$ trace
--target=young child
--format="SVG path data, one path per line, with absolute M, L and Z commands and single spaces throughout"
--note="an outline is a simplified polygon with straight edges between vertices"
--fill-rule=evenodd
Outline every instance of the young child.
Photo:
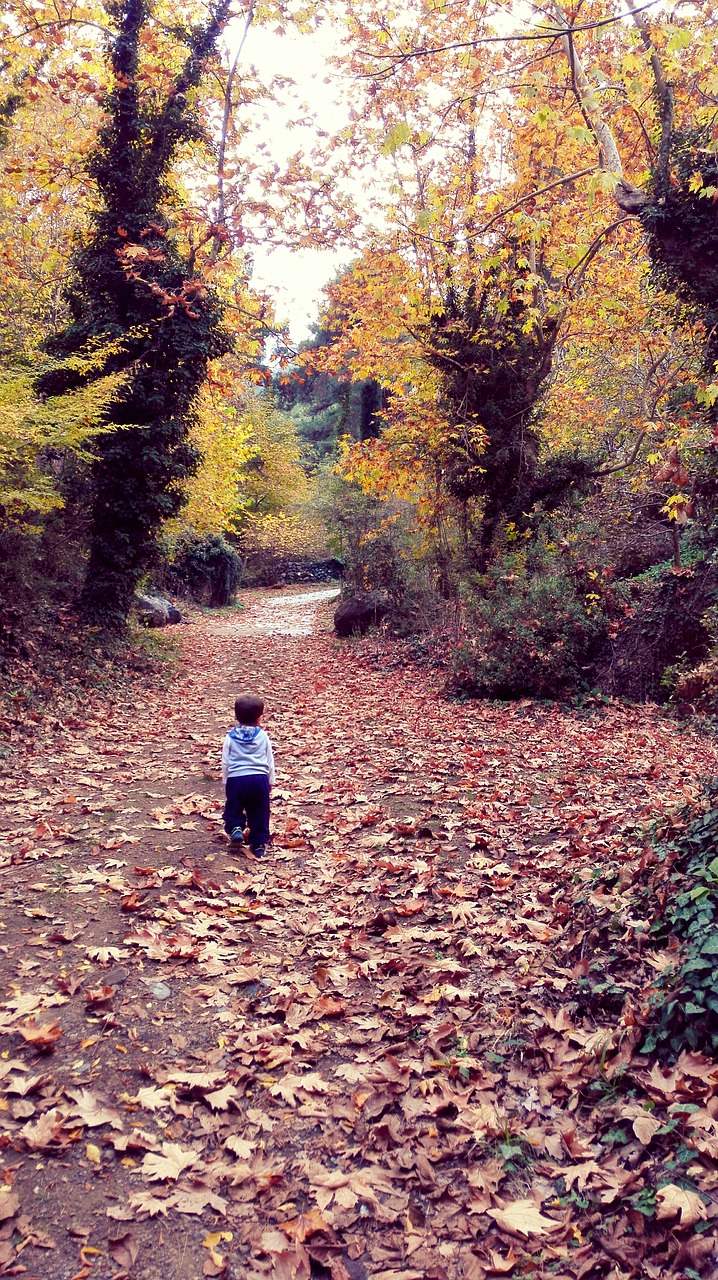
M 275 768 L 272 746 L 269 736 L 259 723 L 264 710 L 264 703 L 258 696 L 250 694 L 238 697 L 235 703 L 236 726 L 227 733 L 222 747 L 222 774 L 226 792 L 226 802 L 223 815 L 225 829 L 233 845 L 242 844 L 244 833 L 245 818 L 250 832 L 250 846 L 255 857 L 263 857 L 270 838 L 270 793 L 275 781 Z

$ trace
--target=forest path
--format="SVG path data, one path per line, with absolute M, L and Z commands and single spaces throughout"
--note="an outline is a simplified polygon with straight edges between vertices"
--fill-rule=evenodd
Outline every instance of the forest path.
M 599 716 L 527 705 L 453 704 L 442 699 L 431 677 L 368 643 L 337 642 L 330 632 L 330 592 L 246 593 L 244 609 L 201 618 L 178 633 L 183 659 L 178 675 L 38 733 L 36 746 L 2 778 L 5 848 L 0 874 L 3 907 L 0 1090 L 0 1275 L 22 1265 L 40 1280 L 195 1280 L 199 1277 L 360 1280 L 473 1280 L 526 1263 L 577 1277 L 598 1251 L 605 1265 L 669 1267 L 692 1230 L 638 1234 L 627 1198 L 651 1184 L 651 1156 L 630 1130 L 649 1116 L 639 1101 L 644 1060 L 637 1060 L 630 1103 L 617 1117 L 614 1092 L 590 1093 L 615 1065 L 630 1066 L 639 1036 L 614 1027 L 624 999 L 645 982 L 634 953 L 617 946 L 592 977 L 589 958 L 611 933 L 636 935 L 628 894 L 650 817 L 697 795 L 701 777 L 716 773 L 716 746 L 645 708 L 606 707 Z M 260 863 L 230 852 L 221 834 L 219 752 L 238 690 L 262 692 L 278 764 L 272 853 Z M 591 1196 L 600 1196 L 607 1247 L 592 1240 Z M 601 1141 L 623 1121 L 625 1143 Z

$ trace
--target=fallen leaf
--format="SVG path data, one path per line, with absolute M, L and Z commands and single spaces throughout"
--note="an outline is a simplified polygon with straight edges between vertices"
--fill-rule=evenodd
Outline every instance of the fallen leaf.
M 226 1214 L 228 1204 L 227 1200 L 219 1196 L 209 1188 L 203 1187 L 189 1190 L 178 1190 L 171 1198 L 171 1206 L 179 1212 L 192 1215 L 201 1215 L 208 1206 L 221 1215 Z
M 241 1096 L 239 1091 L 233 1084 L 226 1084 L 222 1089 L 212 1092 L 208 1092 L 205 1096 L 205 1100 L 213 1110 L 227 1110 L 230 1103 Z
M 257 1142 L 251 1142 L 236 1135 L 232 1135 L 226 1139 L 224 1144 L 225 1148 L 242 1160 L 249 1160 L 257 1146 Z
M 534 1201 L 529 1199 L 523 1199 L 511 1203 L 503 1208 L 488 1209 L 488 1213 L 495 1221 L 500 1228 L 510 1233 L 527 1237 L 533 1235 L 544 1236 L 561 1229 L 560 1223 L 543 1215 Z
M 20 1206 L 20 1202 L 17 1194 L 8 1187 L 0 1187 L 0 1223 L 13 1217 L 19 1212 Z
M 20 1135 L 24 1140 L 25 1144 L 30 1151 L 43 1151 L 57 1144 L 59 1145 L 68 1140 L 61 1135 L 66 1116 L 61 1112 L 56 1110 L 45 1112 L 35 1123 L 27 1123 L 20 1131 Z
M 118 961 L 128 955 L 128 951 L 110 946 L 108 947 L 96 947 L 87 949 L 86 954 L 90 959 L 94 960 L 103 965 L 110 963 L 112 961 Z
M 36 1049 L 42 1052 L 52 1051 L 56 1041 L 63 1035 L 62 1030 L 57 1023 L 52 1022 L 38 1025 L 33 1017 L 25 1022 L 16 1026 L 15 1030 L 22 1038 Z
M 681 1226 L 694 1226 L 700 1221 L 706 1220 L 707 1216 L 706 1206 L 701 1196 L 696 1192 L 682 1188 L 672 1183 L 657 1190 L 656 1195 L 657 1208 L 656 1215 L 659 1220 L 679 1217 Z
M 124 1235 L 108 1240 L 108 1252 L 113 1261 L 125 1270 L 135 1265 L 139 1252 L 139 1245 L 132 1233 L 128 1232 Z
M 633 1120 L 632 1128 L 635 1135 L 639 1142 L 645 1146 L 649 1145 L 652 1139 L 662 1124 L 661 1120 L 647 1112 L 637 1117 Z
M 75 1105 L 69 1115 L 73 1117 L 77 1116 L 87 1127 L 97 1127 L 108 1124 L 114 1129 L 121 1130 L 123 1126 L 122 1120 L 118 1112 L 105 1104 L 86 1089 L 75 1090 L 69 1089 L 66 1094 L 74 1101 Z
M 209 1250 L 212 1261 L 216 1267 L 222 1268 L 224 1261 L 224 1256 L 218 1253 L 216 1249 L 217 1245 L 225 1241 L 230 1242 L 233 1240 L 233 1233 L 229 1231 L 225 1232 L 215 1232 L 207 1234 L 202 1242 L 202 1246 Z
M 331 1228 L 318 1209 L 311 1209 L 298 1217 L 278 1224 L 280 1228 L 290 1239 L 302 1242 L 313 1234 L 331 1231 Z
M 159 1088 L 155 1086 L 148 1086 L 139 1089 L 133 1100 L 144 1109 L 152 1111 L 165 1108 L 171 1105 L 174 1094 L 172 1090 L 166 1087 Z
M 176 1180 L 186 1169 L 195 1167 L 200 1163 L 196 1152 L 183 1148 L 177 1143 L 162 1142 L 161 1153 L 151 1152 L 145 1155 L 139 1171 L 151 1181 L 160 1180 Z

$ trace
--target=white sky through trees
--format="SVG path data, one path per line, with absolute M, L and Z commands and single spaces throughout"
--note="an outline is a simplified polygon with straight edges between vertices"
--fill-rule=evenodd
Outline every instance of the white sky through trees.
M 338 44 L 337 30 L 326 22 L 313 32 L 302 34 L 289 28 L 281 35 L 266 27 L 251 28 L 246 43 L 243 58 L 245 65 L 254 65 L 265 83 L 276 76 L 289 77 L 297 87 L 279 94 L 277 102 L 264 108 L 267 120 L 263 128 L 275 159 L 280 165 L 302 148 L 308 152 L 316 145 L 317 137 L 312 127 L 296 124 L 297 117 L 315 119 L 319 127 L 333 130 L 347 116 L 346 83 L 328 61 Z M 288 321 L 292 340 L 298 342 L 309 336 L 311 324 L 317 321 L 322 289 L 341 267 L 349 263 L 354 255 L 351 249 L 329 248 L 294 249 L 259 245 L 252 249 L 253 262 L 252 283 L 256 289 L 266 289 L 274 299 L 279 322 Z

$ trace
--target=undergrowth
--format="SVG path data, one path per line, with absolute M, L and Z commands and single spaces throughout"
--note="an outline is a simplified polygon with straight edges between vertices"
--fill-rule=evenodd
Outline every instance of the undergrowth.
M 657 852 L 662 862 L 670 865 L 663 910 L 652 926 L 651 932 L 658 941 L 667 941 L 672 935 L 680 945 L 678 965 L 665 971 L 657 981 L 651 999 L 652 1015 L 650 1029 L 641 1050 L 648 1052 L 662 1049 L 673 1057 L 685 1048 L 718 1051 L 718 779 L 707 786 L 704 809 L 693 814 L 684 829 L 664 838 L 657 844 Z
M 131 684 L 153 689 L 173 678 L 180 659 L 178 636 L 166 632 L 148 631 L 132 620 L 123 637 L 100 632 L 95 628 L 82 626 L 78 619 L 63 614 L 39 621 L 31 635 L 26 635 L 22 653 L 8 656 L 0 663 L 0 761 L 6 761 L 22 738 L 34 733 L 37 725 L 49 718 L 60 724 L 72 725 L 76 716 L 82 716 L 93 700 L 114 699 L 120 689 Z

